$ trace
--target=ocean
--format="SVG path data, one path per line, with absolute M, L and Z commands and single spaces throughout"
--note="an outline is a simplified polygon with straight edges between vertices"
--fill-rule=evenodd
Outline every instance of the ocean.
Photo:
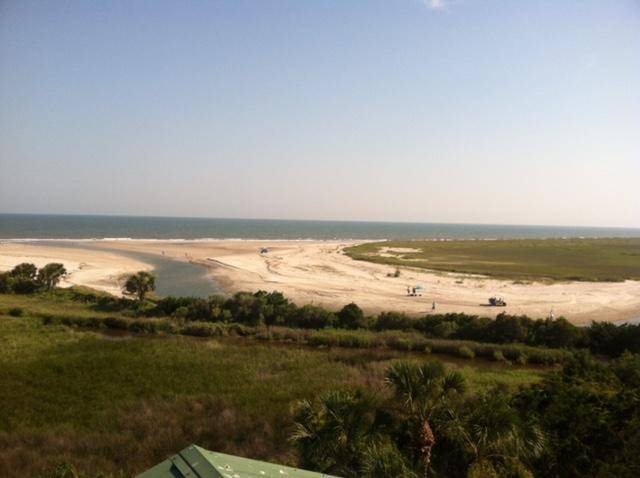
M 499 239 L 595 237 L 640 237 L 640 229 L 557 226 L 534 226 L 512 225 L 420 223 L 336 221 L 280 220 L 153 217 L 121 216 L 66 215 L 0 214 L 0 239 L 185 239 L 189 240 L 212 239 L 345 240 L 352 239 L 372 240 L 395 239 L 401 240 L 422 239 Z

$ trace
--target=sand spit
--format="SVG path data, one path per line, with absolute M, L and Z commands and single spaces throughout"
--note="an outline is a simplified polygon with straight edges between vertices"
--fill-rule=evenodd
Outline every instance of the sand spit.
M 354 301 L 371 314 L 387 309 L 416 314 L 430 313 L 435 300 L 437 313 L 456 312 L 493 316 L 502 311 L 513 314 L 524 314 L 534 317 L 547 317 L 552 310 L 556 317 L 563 315 L 576 324 L 605 320 L 613 321 L 626 320 L 640 316 L 640 281 L 627 281 L 623 283 L 597 283 L 577 282 L 555 283 L 521 283 L 469 275 L 434 272 L 402 268 L 400 277 L 393 277 L 394 267 L 353 260 L 343 253 L 343 248 L 355 242 L 207 240 L 201 241 L 96 241 L 91 244 L 95 251 L 69 247 L 60 248 L 36 243 L 0 243 L 0 269 L 7 269 L 19 262 L 30 261 L 39 265 L 56 260 L 64 263 L 71 272 L 66 284 L 82 284 L 111 292 L 118 292 L 118 280 L 121 275 L 137 270 L 150 269 L 149 265 L 117 254 L 116 250 L 144 252 L 203 265 L 221 286 L 230 293 L 243 290 L 279 290 L 299 304 L 313 303 L 335 309 Z M 491 308 L 484 305 L 489 297 L 495 295 L 503 297 L 509 304 L 504 308 Z M 407 287 L 422 285 L 426 292 L 420 297 L 407 297 Z
M 121 293 L 122 277 L 140 270 L 151 270 L 152 266 L 129 257 L 100 250 L 94 251 L 80 248 L 68 247 L 59 247 L 35 243 L 17 242 L 15 243 L 0 243 L 0 271 L 7 270 L 20 263 L 25 262 L 33 263 L 39 267 L 51 262 L 58 262 L 63 263 L 69 274 L 60 285 L 64 287 L 75 285 L 83 285 L 118 295 Z

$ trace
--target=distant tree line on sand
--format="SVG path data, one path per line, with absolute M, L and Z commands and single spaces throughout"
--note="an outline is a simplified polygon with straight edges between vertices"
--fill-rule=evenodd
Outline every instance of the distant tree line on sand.
M 22 263 L 15 266 L 11 271 L 0 273 L 0 293 L 30 294 L 41 291 L 50 291 L 54 289 L 62 279 L 66 276 L 67 272 L 63 264 L 57 263 L 49 263 L 39 269 L 32 263 Z
M 532 319 L 528 317 L 500 314 L 495 319 L 460 313 L 432 314 L 416 318 L 397 312 L 383 312 L 375 316 L 366 316 L 360 307 L 353 303 L 347 305 L 335 313 L 314 305 L 296 306 L 280 293 L 260 291 L 255 293 L 238 293 L 229 298 L 214 295 L 208 299 L 185 297 L 166 297 L 158 300 L 147 314 L 180 317 L 188 321 L 223 322 L 234 322 L 252 326 L 281 326 L 308 329 L 322 329 L 327 328 L 380 331 L 416 331 L 432 338 L 473 341 L 485 343 L 506 344 L 522 344 L 539 347 L 560 348 L 588 348 L 594 353 L 618 357 L 623 351 L 640 352 L 640 325 L 617 325 L 605 322 L 593 323 L 587 327 L 577 327 L 563 318 L 553 319 Z
M 123 294 L 136 300 L 86 292 L 76 296 L 81 300 L 95 301 L 101 310 L 127 310 L 139 317 L 170 317 L 186 322 L 231 323 L 254 327 L 283 327 L 314 330 L 330 329 L 378 332 L 396 331 L 418 333 L 427 338 L 497 344 L 522 344 L 527 346 L 560 349 L 588 349 L 595 354 L 617 357 L 625 351 L 640 353 L 640 325 L 618 325 L 608 322 L 594 322 L 588 327 L 575 326 L 562 317 L 555 319 L 534 319 L 524 316 L 500 314 L 494 319 L 461 313 L 431 314 L 416 318 L 397 312 L 383 312 L 373 316 L 365 315 L 357 304 L 349 303 L 336 313 L 315 305 L 297 306 L 279 292 L 239 292 L 230 297 L 218 295 L 205 298 L 171 296 L 147 300 L 147 296 L 155 290 L 155 277 L 147 272 L 139 272 L 128 277 L 124 282 Z M 0 293 L 32 293 L 52 290 L 66 274 L 63 264 L 48 264 L 39 270 L 32 264 L 19 264 L 12 271 L 0 274 Z
M 617 356 L 626 350 L 640 353 L 640 325 L 617 325 L 607 322 L 592 323 L 589 327 L 577 327 L 563 318 L 551 319 L 532 319 L 528 317 L 500 314 L 495 319 L 460 313 L 432 314 L 416 318 L 397 312 L 383 312 L 375 316 L 366 316 L 357 304 L 349 303 L 336 313 L 314 305 L 297 306 L 288 300 L 282 293 L 259 291 L 255 293 L 241 292 L 229 298 L 214 296 L 207 299 L 188 297 L 167 297 L 157 300 L 144 314 L 180 317 L 188 321 L 223 322 L 233 322 L 251 326 L 281 326 L 308 329 L 322 329 L 327 328 L 380 331 L 416 331 L 432 338 L 473 341 L 500 344 L 521 344 L 554 348 L 587 348 L 598 354 Z

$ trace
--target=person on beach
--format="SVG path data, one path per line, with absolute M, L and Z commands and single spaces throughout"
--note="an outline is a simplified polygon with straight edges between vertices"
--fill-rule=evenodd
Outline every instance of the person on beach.
M 436 304 L 434 300 L 432 303 L 432 311 L 435 311 L 436 309 Z

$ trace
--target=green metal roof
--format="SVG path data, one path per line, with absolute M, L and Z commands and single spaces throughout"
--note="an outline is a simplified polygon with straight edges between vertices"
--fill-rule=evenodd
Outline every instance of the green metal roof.
M 195 445 L 191 445 L 177 454 L 141 474 L 136 478 L 338 478 L 327 475 L 240 457 L 205 450 Z

